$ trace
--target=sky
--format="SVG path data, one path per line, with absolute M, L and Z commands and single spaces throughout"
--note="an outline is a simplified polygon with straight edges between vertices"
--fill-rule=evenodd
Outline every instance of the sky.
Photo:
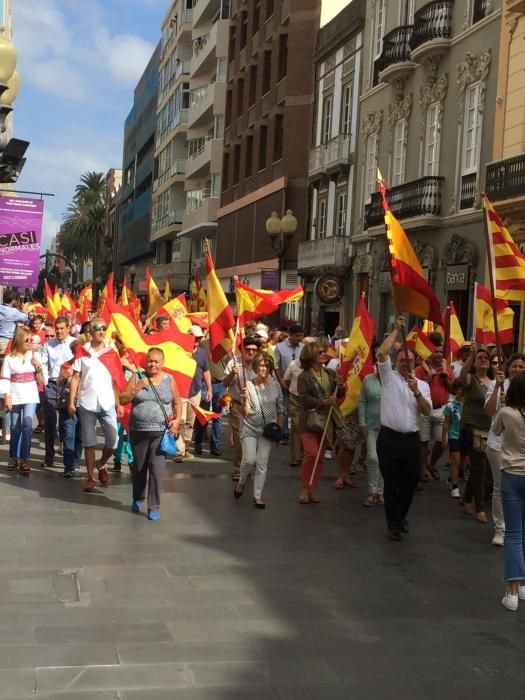
M 122 164 L 123 124 L 132 104 L 134 88 L 160 38 L 160 23 L 170 0 L 12 0 L 13 40 L 18 52 L 18 67 L 21 77 L 21 90 L 14 104 L 14 137 L 30 141 L 26 164 L 17 184 L 19 190 L 54 193 L 55 197 L 46 198 L 44 223 L 43 246 L 47 246 L 60 227 L 62 217 L 82 173 L 92 170 L 106 172 L 113 167 L 119 168 Z M 323 24 L 347 4 L 348 0 L 323 0 Z

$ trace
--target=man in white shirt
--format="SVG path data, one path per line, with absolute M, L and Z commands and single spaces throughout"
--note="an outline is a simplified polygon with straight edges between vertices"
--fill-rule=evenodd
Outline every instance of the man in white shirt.
M 401 315 L 396 321 L 393 330 L 383 341 L 377 351 L 378 369 L 382 387 L 381 400 L 381 426 L 377 442 L 377 449 L 380 469 L 384 480 L 384 489 L 385 511 L 389 538 L 394 541 L 401 541 L 401 532 L 408 533 L 409 525 L 406 519 L 417 485 L 419 477 L 420 446 L 419 433 L 420 415 L 431 415 L 432 405 L 429 384 L 416 378 L 414 374 L 414 354 L 409 350 L 407 359 L 403 347 L 399 348 L 395 355 L 395 370 L 389 355 L 399 333 L 405 326 L 405 319 Z
M 275 373 L 282 389 L 284 404 L 283 429 L 283 440 L 285 444 L 288 439 L 288 391 L 284 382 L 284 375 L 290 363 L 294 360 L 299 358 L 304 345 L 302 341 L 304 336 L 304 331 L 300 325 L 295 324 L 290 327 L 288 338 L 275 346 L 274 357 L 275 355 Z
M 459 359 L 451 364 L 451 368 L 453 373 L 453 378 L 458 380 L 464 363 L 469 357 L 471 352 L 471 342 L 466 342 L 461 346 L 459 353 Z
M 75 402 L 78 396 L 78 409 L 88 477 L 84 490 L 90 492 L 95 489 L 94 470 L 98 467 L 100 484 L 106 485 L 109 479 L 107 463 L 118 443 L 118 429 L 112 376 L 107 368 L 99 358 L 105 353 L 114 351 L 106 345 L 106 333 L 107 327 L 103 319 L 94 319 L 91 323 L 91 342 L 83 346 L 90 356 L 82 356 L 73 363 L 74 374 L 71 381 L 69 411 L 70 416 L 77 414 Z M 97 420 L 105 436 L 101 460 L 97 463 L 95 457 L 95 449 L 98 443 L 96 432 Z

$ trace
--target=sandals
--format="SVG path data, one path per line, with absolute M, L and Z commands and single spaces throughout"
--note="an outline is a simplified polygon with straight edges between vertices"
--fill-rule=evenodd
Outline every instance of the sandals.
M 18 460 L 15 458 L 13 458 L 9 460 L 7 466 L 8 471 L 15 471 L 18 467 Z
M 27 461 L 25 460 L 20 460 L 18 466 L 20 474 L 25 475 L 23 476 L 28 476 L 30 472 L 30 467 Z
M 482 511 L 476 512 L 474 520 L 478 523 L 482 524 L 486 524 L 487 523 L 487 519 L 486 514 Z
M 436 469 L 435 467 L 430 469 L 430 473 L 432 477 L 435 481 L 439 481 L 440 479 L 440 474 L 437 468 Z
M 363 506 L 366 507 L 371 507 L 375 506 L 378 501 L 376 500 L 376 496 L 373 494 L 369 494 L 363 502 Z
M 35 434 L 41 434 L 43 431 L 43 426 L 39 425 L 35 428 L 34 433 Z

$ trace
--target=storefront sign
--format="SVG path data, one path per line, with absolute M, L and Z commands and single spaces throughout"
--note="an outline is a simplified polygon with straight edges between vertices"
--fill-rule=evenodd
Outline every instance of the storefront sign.
M 42 229 L 43 207 L 43 200 L 29 199 L 14 197 L 0 197 L 0 285 L 15 287 L 21 289 L 36 287 L 38 283 L 38 279 L 40 263 L 40 245 Z
M 318 297 L 323 304 L 334 304 L 339 302 L 343 297 L 345 289 L 343 280 L 339 277 L 333 274 L 325 274 L 316 281 L 315 290 Z
M 449 290 L 458 290 L 460 291 L 468 289 L 469 277 L 469 264 L 461 264 L 463 265 L 448 266 L 446 269 L 446 288 Z
M 279 291 L 280 287 L 280 270 L 261 270 L 261 288 L 274 291 Z

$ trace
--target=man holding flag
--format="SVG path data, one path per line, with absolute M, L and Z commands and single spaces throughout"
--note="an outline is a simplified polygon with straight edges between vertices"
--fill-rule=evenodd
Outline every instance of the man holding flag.
M 395 367 L 393 368 L 389 354 L 399 334 L 405 328 L 405 318 L 399 315 L 392 331 L 377 350 L 378 370 L 382 385 L 381 404 L 381 424 L 377 444 L 377 448 L 380 468 L 384 481 L 385 512 L 389 538 L 394 541 L 401 541 L 401 532 L 408 533 L 409 527 L 407 516 L 419 480 L 420 460 L 419 424 L 421 415 L 429 416 L 432 408 L 430 389 L 427 383 L 414 377 L 414 353 L 408 350 L 408 358 L 402 346 L 395 354 Z

